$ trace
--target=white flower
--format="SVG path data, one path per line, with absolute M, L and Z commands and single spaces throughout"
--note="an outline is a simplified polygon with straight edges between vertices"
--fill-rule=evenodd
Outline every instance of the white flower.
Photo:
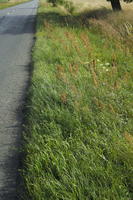
M 101 66 L 103 66 L 102 62 L 100 65 Z
M 105 63 L 106 66 L 110 66 L 110 63 Z

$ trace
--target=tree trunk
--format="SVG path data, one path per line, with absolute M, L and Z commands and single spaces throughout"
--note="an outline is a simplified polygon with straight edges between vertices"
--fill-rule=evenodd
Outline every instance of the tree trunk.
M 120 0 L 111 0 L 111 4 L 114 11 L 118 11 L 122 10 L 120 2 Z

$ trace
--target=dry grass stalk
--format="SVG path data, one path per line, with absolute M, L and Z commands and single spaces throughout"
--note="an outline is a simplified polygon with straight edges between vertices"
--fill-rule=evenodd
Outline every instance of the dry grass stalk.
M 74 41 L 75 40 L 75 36 L 71 33 L 68 31 L 67 30 L 64 34 L 66 37 L 67 38 L 70 40 Z
M 97 99 L 99 98 L 94 97 L 94 101 L 95 103 L 99 108 L 103 110 L 105 107 L 103 103 L 99 100 Z
M 110 104 L 109 103 L 109 108 L 112 113 L 115 113 L 115 111 L 112 105 Z
M 112 38 L 116 40 L 120 40 L 121 37 L 118 31 L 114 28 L 113 27 L 113 26 L 104 20 L 102 19 L 97 19 L 99 20 L 95 19 L 90 19 L 89 21 L 91 26 L 92 25 L 94 27 L 98 27 L 98 30 L 99 28 L 102 32 L 103 33 L 108 37 Z
M 79 93 L 75 85 L 71 85 L 70 87 L 72 92 L 76 97 L 77 95 L 78 97 Z
M 81 48 L 80 48 L 78 43 L 76 41 L 72 41 L 72 45 L 73 47 L 76 51 L 80 57 L 83 57 L 83 53 Z
M 48 22 L 44 20 L 44 28 L 48 31 L 52 31 L 53 29 L 53 25 Z
M 85 33 L 81 33 L 80 36 L 81 40 L 82 40 L 84 45 L 88 50 L 92 50 L 90 41 L 88 37 Z
M 70 64 L 69 67 L 69 71 L 71 74 L 72 75 L 75 77 L 76 76 L 77 76 L 79 69 L 78 64 Z
M 93 60 L 90 66 L 90 68 L 92 75 L 93 81 L 95 86 L 98 87 L 98 78 L 96 72 L 96 60 Z
M 98 87 L 98 82 L 97 77 L 95 72 L 93 71 L 92 73 L 93 77 L 93 81 L 95 86 Z
M 61 102 L 65 104 L 67 103 L 67 94 L 66 93 L 62 93 L 60 97 L 61 98 Z
M 120 81 L 115 81 L 114 84 L 114 89 L 119 89 L 121 85 L 120 86 Z
M 61 80 L 66 83 L 68 83 L 67 77 L 64 70 L 64 67 L 60 65 L 58 65 L 57 68 L 57 72 L 56 77 L 60 80 Z
M 127 132 L 126 131 L 124 135 L 126 140 L 133 148 L 133 136 Z

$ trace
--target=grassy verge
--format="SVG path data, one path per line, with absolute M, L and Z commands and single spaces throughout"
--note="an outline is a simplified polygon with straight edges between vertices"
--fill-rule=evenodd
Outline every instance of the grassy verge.
M 28 0 L 15 1 L 13 2 L 4 0 L 0 0 L 0 9 L 4 9 L 10 7 L 23 3 L 30 1 Z
M 26 143 L 24 150 L 26 152 L 25 163 L 25 169 L 23 172 L 24 182 L 26 191 L 22 199 L 46 200 L 132 200 L 133 196 L 133 181 L 132 177 L 133 171 L 133 112 L 133 78 L 133 59 L 131 49 L 125 41 L 124 37 L 118 35 L 116 29 L 103 29 L 107 25 L 102 22 L 91 18 L 89 14 L 80 13 L 73 15 L 68 14 L 61 8 L 52 8 L 48 3 L 41 3 L 38 13 L 37 25 L 36 42 L 33 53 L 34 69 L 31 86 L 29 92 L 27 120 L 25 136 Z M 128 39 L 129 34 L 125 33 Z

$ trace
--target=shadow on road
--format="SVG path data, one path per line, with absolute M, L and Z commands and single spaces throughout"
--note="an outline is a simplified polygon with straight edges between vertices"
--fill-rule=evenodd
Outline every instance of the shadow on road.
M 2 178 L 0 181 L 1 184 L 2 182 L 2 188 L 0 184 L 0 200 L 18 200 L 21 195 L 21 191 L 22 193 L 24 189 L 22 182 L 23 182 L 22 179 L 20 171 L 22 169 L 24 156 L 23 151 L 23 132 L 24 130 L 23 125 L 25 122 L 25 112 L 26 108 L 25 104 L 27 100 L 27 95 L 26 90 L 27 92 L 29 88 L 31 83 L 31 79 L 33 70 L 33 67 L 31 61 L 29 64 L 25 65 L 21 65 L 27 72 L 29 77 L 26 81 L 21 92 L 21 95 L 16 103 L 17 105 L 15 110 L 14 110 L 17 123 L 16 125 L 10 125 L 5 127 L 5 129 L 4 133 L 8 133 L 8 131 L 11 135 L 12 140 L 9 142 L 5 142 L 2 147 L 2 145 L 1 144 L 0 149 L 4 149 L 8 149 L 8 155 L 7 155 L 7 151 L 5 150 L 6 154 L 6 155 L 3 155 L 3 158 L 0 158 L 0 173 L 2 172 L 3 173 Z M 33 40 L 33 44 L 34 46 L 34 42 Z
M 17 190 L 16 192 L 17 184 L 15 179 L 13 178 L 18 176 L 17 170 L 18 172 L 19 158 L 18 160 L 19 154 L 18 155 L 18 150 L 16 147 L 16 150 L 10 149 L 10 151 L 9 155 L 12 155 L 10 156 L 6 156 L 6 160 L 3 160 L 1 164 L 0 162 L 0 171 L 2 171 L 4 173 L 3 180 L 0 181 L 3 182 L 3 186 L 4 187 L 0 188 L 0 200 L 17 200 Z M 16 144 L 13 145 L 16 146 Z M 16 143 L 18 142 L 17 140 Z M 9 145 L 8 143 L 7 145 Z
M 33 26 L 33 24 L 35 20 L 35 15 L 29 15 L 31 16 L 25 15 L 18 15 L 14 16 L 10 15 L 6 15 L 8 16 L 4 16 L 0 17 L 0 35 L 7 35 L 5 34 L 11 35 L 26 34 L 30 34 L 34 32 L 35 26 Z

